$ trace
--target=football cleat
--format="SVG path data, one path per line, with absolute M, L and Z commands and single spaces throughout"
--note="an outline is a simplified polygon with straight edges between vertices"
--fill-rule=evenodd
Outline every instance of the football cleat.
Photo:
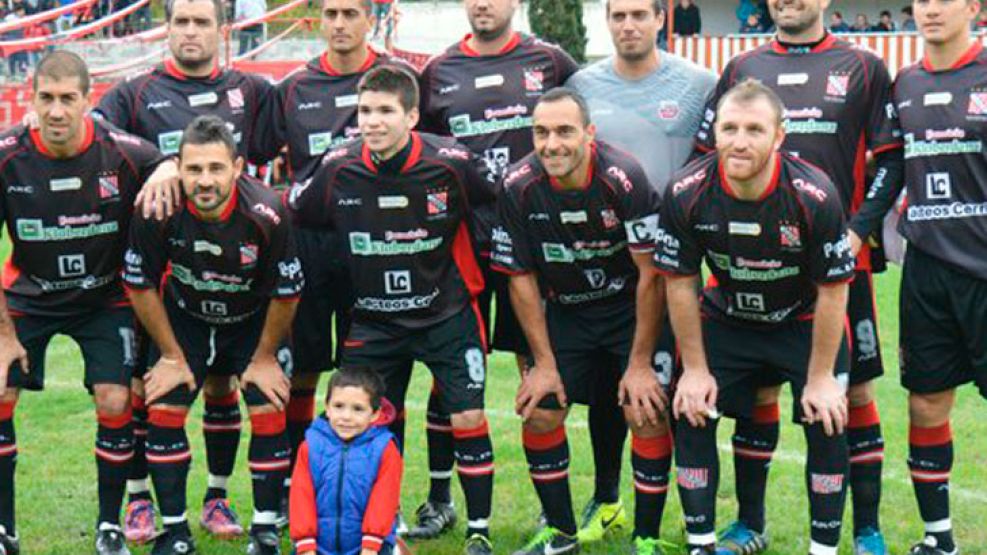
M 580 526 L 576 536 L 581 544 L 597 542 L 603 540 L 605 536 L 618 532 L 627 526 L 627 515 L 621 500 L 614 503 L 601 503 L 592 498 L 584 509 Z
M 96 555 L 131 555 L 125 544 L 125 539 L 122 529 L 117 525 L 103 522 L 99 526 L 96 534 L 95 543 L 95 551 Z
M 149 500 L 142 499 L 129 502 L 127 505 L 124 517 L 124 527 L 123 532 L 126 540 L 138 544 L 143 544 L 153 540 L 156 534 L 156 513 L 153 502 Z
M 243 535 L 244 530 L 239 522 L 237 514 L 234 512 L 228 499 L 222 498 L 208 500 L 204 505 L 200 521 L 201 526 L 210 534 L 216 537 L 229 539 Z
M 456 524 L 457 518 L 456 512 L 452 504 L 438 503 L 427 501 L 416 510 L 416 525 L 410 528 L 404 536 L 410 539 L 429 539 L 438 537 L 446 531 L 451 529 Z
M 766 551 L 768 544 L 768 537 L 766 533 L 759 533 L 751 529 L 741 521 L 735 521 L 719 534 L 720 540 L 717 544 L 715 554 L 720 555 L 755 555 Z
M 575 535 L 570 536 L 552 527 L 545 527 L 535 534 L 532 538 L 521 550 L 515 551 L 513 555 L 551 555 L 574 554 L 579 552 L 579 542 Z

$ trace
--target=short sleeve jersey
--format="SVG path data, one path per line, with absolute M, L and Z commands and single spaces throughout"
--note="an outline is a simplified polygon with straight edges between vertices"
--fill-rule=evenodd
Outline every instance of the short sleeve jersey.
M 912 246 L 929 255 L 946 261 L 981 279 L 987 279 L 987 150 L 984 145 L 987 140 L 987 52 L 978 40 L 952 68 L 936 72 L 925 61 L 907 68 L 898 74 L 894 89 L 894 102 L 900 116 L 905 142 L 905 185 L 907 189 L 908 205 L 900 222 L 900 230 Z
M 255 179 L 243 175 L 236 183 L 232 199 L 218 222 L 200 219 L 194 205 L 187 201 L 183 208 L 165 221 L 135 217 L 130 230 L 129 246 L 126 253 L 123 277 L 126 286 L 135 289 L 152 289 L 160 287 L 167 298 L 187 313 L 210 324 L 223 325 L 242 321 L 266 307 L 269 299 L 292 300 L 300 296 L 303 280 L 301 264 L 295 253 L 291 223 L 279 197 Z
M 3 270 L 3 286 L 11 310 L 36 315 L 63 315 L 79 313 L 126 302 L 119 278 L 134 201 L 141 186 L 163 156 L 148 142 L 86 117 L 83 121 L 84 143 L 78 154 L 71 158 L 57 159 L 45 148 L 38 131 L 17 126 L 0 136 L 0 211 L 13 247 Z
M 838 195 L 828 177 L 814 166 L 787 154 L 778 155 L 771 182 L 760 199 L 752 201 L 738 199 L 721 172 L 717 153 L 711 153 L 692 162 L 675 175 L 663 200 L 656 237 L 655 263 L 660 270 L 674 275 L 698 275 L 704 258 L 718 284 L 703 291 L 702 308 L 704 315 L 722 320 L 757 325 L 769 325 L 812 316 L 818 285 L 846 281 L 852 278 L 854 267 L 844 215 Z
M 472 153 L 451 139 L 423 133 L 412 133 L 410 143 L 401 154 L 385 162 L 378 161 L 361 139 L 328 152 L 311 178 L 293 186 L 288 197 L 288 204 L 299 226 L 334 229 L 344 238 L 348 266 L 355 296 L 354 317 L 356 321 L 385 323 L 401 329 L 420 329 L 442 321 L 460 312 L 483 289 L 483 279 L 478 267 L 468 229 L 471 205 L 494 202 L 493 190 L 477 172 L 471 161 Z
M 532 113 L 539 97 L 545 92 L 564 83 L 579 68 L 573 59 L 558 47 L 530 36 L 515 34 L 512 39 L 497 55 L 481 56 L 468 46 L 469 35 L 429 61 L 421 74 L 421 130 L 437 134 L 452 136 L 485 160 L 487 181 L 493 183 L 502 177 L 507 167 L 532 151 Z
M 786 136 L 783 149 L 816 165 L 830 176 L 839 193 L 843 208 L 850 214 L 854 214 L 865 198 L 866 150 L 875 152 L 900 147 L 901 139 L 894 110 L 890 102 L 891 80 L 883 60 L 876 55 L 830 33 L 822 42 L 812 48 L 786 48 L 776 40 L 732 59 L 724 71 L 708 104 L 697 137 L 697 149 L 707 153 L 715 147 L 715 110 L 720 98 L 736 84 L 748 78 L 756 79 L 774 90 L 785 105 Z M 869 269 L 869 262 L 865 254 L 861 259 L 862 266 Z
M 263 115 L 269 113 L 274 87 L 262 77 L 233 70 L 217 71 L 205 78 L 190 78 L 181 73 L 170 60 L 144 73 L 139 74 L 117 84 L 104 95 L 94 113 L 120 128 L 144 138 L 157 145 L 160 151 L 167 155 L 177 154 L 184 130 L 197 117 L 203 115 L 215 115 L 230 124 L 238 145 L 237 153 L 253 163 L 263 163 L 276 155 L 279 147 L 273 140 L 274 135 L 266 127 Z
M 589 105 L 591 119 L 597 128 L 597 137 L 629 152 L 642 164 L 652 186 L 662 192 L 670 176 L 684 164 L 693 148 L 695 135 L 703 116 L 706 100 L 716 83 L 716 76 L 708 70 L 673 54 L 662 52 L 659 67 L 653 72 L 639 79 L 629 80 L 615 73 L 613 56 L 597 62 L 579 71 L 568 80 L 567 85 L 582 93 Z
M 498 225 L 495 229 L 491 263 L 494 269 L 509 274 L 535 273 L 548 300 L 564 305 L 583 305 L 620 300 L 632 302 L 638 272 L 630 253 L 653 251 L 658 215 L 658 194 L 650 185 L 640 165 L 629 155 L 599 140 L 592 145 L 586 187 L 582 189 L 563 189 L 555 179 L 547 174 L 534 152 L 509 169 L 498 198 Z
M 277 87 L 274 105 L 275 112 L 272 124 L 276 142 L 288 146 L 287 156 L 290 179 L 298 181 L 310 176 L 318 165 L 322 156 L 327 150 L 338 147 L 359 135 L 357 124 L 357 84 L 364 74 L 372 68 L 385 64 L 400 65 L 413 72 L 413 68 L 397 58 L 371 50 L 366 63 L 354 73 L 344 74 L 332 66 L 325 54 L 308 62 L 303 68 L 286 77 Z

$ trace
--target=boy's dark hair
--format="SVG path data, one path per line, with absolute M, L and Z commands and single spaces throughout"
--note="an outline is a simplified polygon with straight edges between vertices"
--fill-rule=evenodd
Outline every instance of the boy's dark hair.
M 359 81 L 357 87 L 358 94 L 366 91 L 390 93 L 397 95 L 400 103 L 405 112 L 409 112 L 413 108 L 417 108 L 419 103 L 419 87 L 416 77 L 406 69 L 395 65 L 382 65 L 369 70 Z
M 326 403 L 331 399 L 333 388 L 352 387 L 357 387 L 364 390 L 370 398 L 371 407 L 375 411 L 380 409 L 382 396 L 385 390 L 385 384 L 379 373 L 368 367 L 352 366 L 341 368 L 334 372 L 329 382 L 326 398 Z

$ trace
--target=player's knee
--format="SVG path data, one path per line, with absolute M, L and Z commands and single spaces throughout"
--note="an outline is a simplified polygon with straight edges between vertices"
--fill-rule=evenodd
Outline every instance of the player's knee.
M 848 389 L 847 396 L 851 407 L 859 407 L 867 405 L 875 400 L 875 393 L 872 380 L 858 384 L 851 385 Z
M 553 431 L 563 425 L 566 415 L 565 411 L 557 410 L 536 409 L 531 415 L 528 420 L 524 422 L 523 426 L 526 431 L 537 434 L 545 434 Z
M 780 384 L 779 385 L 771 386 L 759 388 L 756 394 L 755 405 L 758 406 L 773 404 L 777 403 L 780 395 L 781 388 Z
M 646 422 L 642 425 L 637 425 L 634 418 L 628 415 L 627 409 L 625 409 L 625 416 L 627 419 L 628 426 L 635 437 L 642 438 L 650 438 L 664 436 L 669 432 L 669 427 L 664 415 L 661 415 L 657 423 Z
M 237 389 L 237 380 L 235 376 L 217 375 L 207 375 L 202 388 L 204 396 L 215 397 L 223 397 L 229 395 Z
M 19 389 L 11 387 L 8 387 L 2 395 L 0 395 L 0 404 L 9 405 L 16 404 L 19 396 Z
M 932 393 L 909 393 L 909 414 L 911 424 L 922 427 L 932 427 L 939 426 L 949 421 L 950 414 L 955 394 L 954 389 L 942 392 Z
M 97 411 L 102 414 L 113 416 L 120 415 L 127 411 L 131 406 L 131 393 L 128 387 L 122 385 L 100 384 L 94 387 L 94 399 Z
M 485 414 L 482 409 L 465 411 L 451 415 L 451 424 L 454 429 L 475 429 L 483 425 L 486 420 Z

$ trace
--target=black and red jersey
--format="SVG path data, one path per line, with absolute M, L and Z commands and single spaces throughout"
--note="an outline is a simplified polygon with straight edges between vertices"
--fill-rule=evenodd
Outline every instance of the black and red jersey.
M 492 183 L 497 181 L 508 167 L 532 151 L 532 113 L 538 99 L 544 92 L 561 85 L 579 68 L 570 56 L 558 47 L 533 37 L 516 33 L 509 43 L 496 55 L 481 56 L 468 46 L 470 35 L 429 61 L 421 74 L 421 130 L 429 132 L 452 136 L 486 161 L 486 177 Z
M 298 181 L 311 176 L 325 151 L 338 147 L 359 135 L 357 120 L 357 84 L 367 71 L 382 64 L 399 65 L 413 72 L 413 68 L 401 59 L 369 49 L 369 55 L 364 65 L 353 73 L 343 74 L 331 65 L 326 53 L 310 61 L 304 67 L 286 77 L 277 87 L 273 103 L 274 111 L 272 127 L 276 143 L 288 145 L 287 155 L 289 179 Z
M 586 186 L 581 189 L 563 189 L 555 179 L 546 173 L 535 153 L 530 154 L 509 169 L 498 198 L 498 225 L 494 228 L 491 267 L 508 274 L 535 273 L 548 300 L 566 305 L 581 305 L 619 300 L 632 302 L 638 271 L 630 253 L 653 251 L 658 217 L 659 199 L 638 162 L 629 155 L 601 141 L 592 144 Z
M 136 289 L 151 289 L 161 287 L 165 296 L 190 315 L 212 324 L 223 325 L 243 321 L 266 307 L 269 299 L 294 300 L 300 295 L 303 284 L 301 263 L 296 255 L 290 219 L 278 196 L 257 180 L 243 175 L 235 183 L 231 200 L 218 221 L 208 221 L 200 218 L 190 201 L 164 222 L 136 215 L 132 223 L 123 274 L 125 286 Z
M 987 279 L 987 111 L 987 53 L 979 40 L 950 69 L 936 72 L 924 61 L 903 70 L 898 74 L 894 88 L 894 99 L 904 137 L 905 179 L 908 203 L 900 222 L 900 230 L 911 246 L 982 279 Z
M 342 235 L 355 298 L 354 317 L 357 321 L 375 321 L 391 324 L 402 329 L 419 329 L 442 321 L 460 312 L 483 288 L 483 280 L 477 265 L 468 229 L 472 205 L 494 202 L 493 187 L 480 176 L 473 165 L 471 152 L 451 139 L 423 133 L 412 133 L 409 143 L 400 153 L 383 162 L 377 160 L 361 139 L 328 152 L 311 178 L 293 186 L 287 200 L 299 226 L 330 228 Z
M 828 174 L 837 188 L 844 210 L 849 214 L 855 213 L 863 201 L 866 191 L 866 154 L 869 149 L 875 153 L 901 146 L 901 139 L 890 98 L 891 80 L 883 60 L 873 53 L 834 35 L 829 35 L 814 47 L 787 47 L 776 40 L 732 59 L 723 72 L 707 104 L 704 119 L 697 134 L 697 149 L 707 153 L 715 147 L 714 128 L 717 102 L 730 88 L 747 78 L 757 79 L 777 93 L 785 105 L 786 136 L 783 149 L 816 165 Z M 870 268 L 868 255 L 864 252 L 859 261 L 862 268 Z
M 160 151 L 166 155 L 177 154 L 184 130 L 198 116 L 215 114 L 230 125 L 238 144 L 238 153 L 252 163 L 263 163 L 275 156 L 280 145 L 275 144 L 273 132 L 265 127 L 265 114 L 269 113 L 274 87 L 264 78 L 234 70 L 216 70 L 206 78 L 195 78 L 184 76 L 170 60 L 154 68 L 116 84 L 103 96 L 94 112 L 120 128 L 144 138 L 157 145 Z
M 698 275 L 705 258 L 717 284 L 703 291 L 702 308 L 705 315 L 723 320 L 754 324 L 774 324 L 811 316 L 817 294 L 817 285 L 850 280 L 854 274 L 854 264 L 841 201 L 829 178 L 815 166 L 788 154 L 777 155 L 770 184 L 760 199 L 752 201 L 738 199 L 721 171 L 718 154 L 711 153 L 694 161 L 675 174 L 663 200 L 656 237 L 655 265 L 663 272 L 680 275 Z
M 0 215 L 5 224 L 13 247 L 2 272 L 2 283 L 11 310 L 33 315 L 71 315 L 126 302 L 119 277 L 134 200 L 143 183 L 163 157 L 150 143 L 87 117 L 83 122 L 84 141 L 81 150 L 72 158 L 54 158 L 42 142 L 39 131 L 17 126 L 0 136 Z

